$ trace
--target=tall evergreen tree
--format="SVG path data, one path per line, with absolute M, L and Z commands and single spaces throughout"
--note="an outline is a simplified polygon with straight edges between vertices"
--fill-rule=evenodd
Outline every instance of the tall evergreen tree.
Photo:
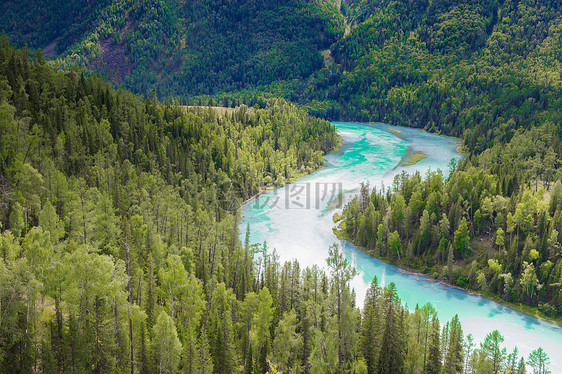
M 399 373 L 405 372 L 404 367 L 405 352 L 404 329 L 403 323 L 404 321 L 404 315 L 396 291 L 396 287 L 394 283 L 390 283 L 384 290 L 383 305 L 384 326 L 382 328 L 382 334 L 378 365 L 378 373 L 382 374 Z

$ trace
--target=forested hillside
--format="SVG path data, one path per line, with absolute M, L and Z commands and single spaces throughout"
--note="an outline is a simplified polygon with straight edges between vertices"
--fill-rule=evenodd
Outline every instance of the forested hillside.
M 444 179 L 441 172 L 434 172 L 424 176 L 417 174 L 410 176 L 404 173 L 396 178 L 394 184 L 385 191 L 364 185 L 360 194 L 344 207 L 342 233 L 371 253 L 392 260 L 403 266 L 418 269 L 440 279 L 512 302 L 536 306 L 547 316 L 557 317 L 562 313 L 562 178 L 560 137 L 554 135 L 557 128 L 550 122 L 538 127 L 517 131 L 509 143 L 496 145 L 479 155 L 462 162 L 460 168 Z
M 282 100 L 268 102 L 266 109 L 241 107 L 221 114 L 209 109 L 188 109 L 150 99 L 144 100 L 124 90 L 116 91 L 98 77 L 87 78 L 74 72 L 60 73 L 47 66 L 39 53 L 30 63 L 26 49 L 17 50 L 0 38 L 0 180 L 2 212 L 0 242 L 0 371 L 4 373 L 114 373 L 221 373 L 365 373 L 440 372 L 441 368 L 487 373 L 497 369 L 524 374 L 526 364 L 537 371 L 548 365 L 548 357 L 540 347 L 525 360 L 516 351 L 506 355 L 502 336 L 495 330 L 476 348 L 470 335 L 465 337 L 457 317 L 441 327 L 434 308 L 428 304 L 411 312 L 400 303 L 393 283 L 383 289 L 374 281 L 368 292 L 363 312 L 355 306 L 355 292 L 348 286 L 355 273 L 336 245 L 330 248 L 327 274 L 315 267 L 302 270 L 296 262 L 281 265 L 266 244 L 240 243 L 237 229 L 239 217 L 237 203 L 273 181 L 282 183 L 298 173 L 309 172 L 322 164 L 322 155 L 339 143 L 332 124 L 314 118 Z
M 464 138 L 470 150 L 478 153 L 498 142 L 506 143 L 518 128 L 528 129 L 548 121 L 560 123 L 561 74 L 562 12 L 559 2 L 518 0 L 494 1 L 464 0 L 466 1 L 396 2 L 352 2 L 353 15 L 359 20 L 370 14 L 366 21 L 357 25 L 348 37 L 337 42 L 333 47 L 333 54 L 341 75 L 339 82 L 328 89 L 323 99 L 333 100 L 338 108 L 332 115 L 348 119 L 373 120 L 422 128 Z
M 402 177 L 387 191 L 371 191 L 365 185 L 364 192 L 344 210 L 346 235 L 376 254 L 458 285 L 513 302 L 537 306 L 547 315 L 559 316 L 562 311 L 560 246 L 562 227 L 559 202 L 561 190 L 561 83 L 562 17 L 559 3 L 543 1 L 511 1 L 413 2 L 406 4 L 384 2 L 351 2 L 350 11 L 357 24 L 349 36 L 333 45 L 335 59 L 344 75 L 337 87 L 329 90 L 338 114 L 346 118 L 377 120 L 423 128 L 463 138 L 470 155 L 446 181 L 439 175 Z
M 105 78 L 143 95 L 154 92 L 161 98 L 178 97 L 196 103 L 198 95 L 209 94 L 229 99 L 272 94 L 304 105 L 313 114 L 331 119 L 371 120 L 423 128 L 464 138 L 470 150 L 479 153 L 497 141 L 507 142 L 518 128 L 529 128 L 547 121 L 560 122 L 562 26 L 562 11 L 559 1 L 511 0 L 500 1 L 466 0 L 367 1 L 351 0 L 347 3 L 329 0 L 275 2 L 271 1 L 243 1 L 234 6 L 229 1 L 207 1 L 189 2 L 180 0 L 56 3 L 38 0 L 20 6 L 15 2 L 6 2 L 0 15 L 0 26 L 14 42 L 47 49 L 67 70 L 77 65 L 101 72 Z
M 502 349 L 502 338 L 496 330 L 477 348 L 455 319 L 441 326 L 431 304 L 410 311 L 400 303 L 393 283 L 383 288 L 374 283 L 360 312 L 348 283 L 355 273 L 335 246 L 330 251 L 327 274 L 317 268 L 301 269 L 297 263 L 280 264 L 266 244 L 239 243 L 239 204 L 265 187 L 286 183 L 323 165 L 322 156 L 339 145 L 334 126 L 309 114 L 331 119 L 370 120 L 410 126 L 459 137 L 466 142 L 468 154 L 445 179 L 440 173 L 399 177 L 386 191 L 363 186 L 360 195 L 345 207 L 340 232 L 372 254 L 504 301 L 525 304 L 555 318 L 562 314 L 562 148 L 562 5 L 557 1 L 540 0 L 288 1 L 186 1 L 182 0 L 62 1 L 4 1 L 0 6 L 0 26 L 8 36 L 0 41 L 0 372 L 80 373 L 85 372 L 284 373 L 525 372 L 525 360 Z M 210 101 L 239 106 L 221 113 L 178 103 L 205 104 Z M 548 360 L 539 348 L 527 360 L 527 369 L 540 371 Z M 30 48 L 13 49 L 8 40 Z
M 280 80 L 305 78 L 322 67 L 323 61 L 321 50 L 326 49 L 344 33 L 343 19 L 335 0 L 245 1 L 241 2 L 208 0 L 200 1 L 171 0 L 115 1 L 92 2 L 88 1 L 65 2 L 45 0 L 38 0 L 23 3 L 8 2 L 3 5 L 4 13 L 0 14 L 0 26 L 9 36 L 12 42 L 45 49 L 65 68 L 80 66 L 96 72 L 101 72 L 106 79 L 142 94 L 154 92 L 161 97 L 213 94 L 219 91 L 232 91 Z M 39 22 L 40 28 L 33 27 Z M 19 20 L 25 20 L 23 26 Z

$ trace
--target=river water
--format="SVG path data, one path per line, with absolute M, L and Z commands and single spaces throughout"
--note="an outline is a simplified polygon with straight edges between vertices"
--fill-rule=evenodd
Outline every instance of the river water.
M 477 343 L 483 341 L 485 335 L 495 329 L 499 330 L 505 339 L 504 345 L 510 351 L 516 344 L 525 358 L 534 349 L 541 346 L 551 358 L 550 370 L 554 373 L 562 373 L 562 328 L 519 313 L 480 296 L 475 296 L 421 276 L 410 274 L 365 254 L 349 242 L 338 240 L 331 229 L 335 226 L 332 219 L 333 214 L 341 211 L 342 203 L 358 193 L 361 182 L 368 181 L 372 187 L 391 186 L 394 177 L 403 171 L 412 172 L 419 171 L 424 175 L 429 170 L 441 170 L 448 175 L 450 160 L 463 157 L 455 151 L 458 146 L 455 139 L 431 134 L 416 129 L 396 127 L 382 124 L 335 123 L 343 142 L 340 150 L 327 156 L 326 167 L 291 184 L 265 193 L 244 204 L 242 211 L 243 219 L 240 225 L 241 238 L 244 239 L 247 223 L 251 228 L 250 237 L 252 244 L 267 241 L 268 248 L 276 250 L 282 262 L 297 259 L 302 268 L 315 265 L 325 268 L 329 245 L 338 243 L 347 258 L 358 271 L 359 275 L 352 282 L 358 298 L 357 303 L 362 306 L 366 290 L 375 275 L 382 284 L 396 283 L 400 299 L 411 308 L 430 302 L 434 305 L 442 322 L 458 314 L 462 324 L 464 335 L 471 333 Z M 414 165 L 406 166 L 399 165 L 405 152 L 422 151 L 427 157 Z

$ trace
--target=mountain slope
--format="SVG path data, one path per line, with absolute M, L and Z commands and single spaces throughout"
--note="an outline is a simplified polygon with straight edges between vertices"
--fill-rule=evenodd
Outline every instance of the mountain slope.
M 337 42 L 332 48 L 335 61 L 342 67 L 336 74 L 339 81 L 324 90 L 308 90 L 320 93 L 317 99 L 332 102 L 338 108 L 328 115 L 357 120 L 375 120 L 425 128 L 464 138 L 470 149 L 479 152 L 491 145 L 496 136 L 504 137 L 518 128 L 539 124 L 547 120 L 559 122 L 560 114 L 558 101 L 562 88 L 561 71 L 562 57 L 561 50 L 562 11 L 558 3 L 545 1 L 506 1 L 502 3 L 469 0 L 460 2 L 434 1 L 420 7 L 425 2 L 411 2 L 409 7 L 399 6 L 397 2 L 382 2 L 371 10 L 367 19 L 356 26 L 348 37 Z M 364 2 L 352 3 L 352 11 L 358 19 L 365 18 Z
M 50 46 L 65 67 L 79 65 L 95 71 L 100 71 L 105 78 L 139 93 L 156 92 L 159 96 L 205 94 L 214 93 L 218 90 L 233 90 L 290 78 L 305 78 L 322 67 L 323 58 L 320 52 L 334 42 L 343 32 L 343 18 L 333 0 L 250 1 L 234 2 L 229 0 L 211 1 L 152 0 L 107 2 L 65 5 L 39 0 L 25 7 L 18 7 L 12 3 L 4 4 L 7 11 L 0 19 L 0 25 L 16 43 L 28 42 L 33 48 Z M 14 19 L 34 20 L 43 26 L 31 34 L 28 27 L 12 23 Z M 61 8 L 69 20 L 57 22 Z M 40 22 L 45 17 L 53 20 L 48 23 Z
M 470 151 L 480 152 L 493 144 L 496 136 L 508 141 L 515 129 L 549 121 L 557 123 L 561 118 L 558 101 L 561 96 L 562 44 L 562 10 L 559 2 L 526 0 L 485 1 L 481 0 L 351 1 L 345 3 L 329 0 L 275 2 L 271 0 L 256 2 L 158 0 L 86 4 L 82 7 L 60 4 L 63 13 L 72 15 L 66 23 L 48 23 L 35 33 L 28 33 L 12 21 L 14 16 L 34 20 L 57 10 L 44 1 L 32 2 L 35 6 L 17 8 L 12 2 L 3 6 L 10 11 L 0 17 L 0 24 L 12 39 L 35 47 L 56 44 L 58 63 L 69 70 L 76 65 L 100 72 L 106 79 L 142 94 L 191 99 L 199 95 L 226 92 L 221 97 L 242 99 L 238 91 L 243 90 L 245 96 L 268 93 L 305 105 L 311 113 L 330 119 L 371 120 L 418 127 L 464 138 Z
M 438 372 L 441 366 L 470 369 L 488 374 L 493 364 L 524 373 L 525 360 L 515 350 L 509 356 L 491 357 L 484 348 L 464 350 L 464 343 L 473 344 L 470 335 L 465 339 L 457 316 L 441 328 L 435 308 L 430 303 L 411 311 L 401 304 L 394 283 L 383 288 L 374 280 L 367 294 L 363 313 L 357 307 L 350 281 L 356 273 L 336 244 L 329 249 L 328 273 L 316 267 L 301 269 L 297 262 L 280 264 L 275 251 L 269 251 L 266 244 L 239 243 L 240 200 L 256 192 L 262 183 L 281 182 L 298 172 L 308 172 L 322 164 L 322 154 L 338 144 L 334 127 L 325 120 L 316 119 L 283 100 L 270 100 L 265 109 L 241 107 L 219 113 L 211 109 L 187 108 L 135 96 L 125 90 L 114 90 L 99 77 L 57 72 L 47 65 L 39 54 L 30 62 L 25 49 L 16 50 L 0 37 L 0 373 L 40 372 L 45 373 L 247 373 L 282 372 L 331 374 L 345 372 L 368 373 L 384 367 L 391 373 L 422 370 Z M 488 345 L 501 352 L 503 338 L 496 330 L 487 336 Z M 425 334 L 431 343 L 422 345 L 419 337 Z M 544 362 L 545 351 L 532 352 Z
M 397 178 L 391 191 L 366 190 L 344 209 L 346 235 L 375 254 L 450 282 L 507 301 L 532 305 L 552 317 L 562 313 L 560 294 L 562 224 L 559 204 L 562 173 L 562 125 L 562 8 L 558 2 L 524 0 L 497 2 L 466 0 L 398 3 L 394 2 L 351 2 L 350 11 L 357 24 L 350 34 L 333 46 L 333 57 L 341 69 L 333 73 L 339 81 L 324 91 L 309 89 L 318 94 L 317 100 L 329 103 L 327 115 L 359 120 L 377 120 L 399 125 L 407 125 L 464 138 L 469 155 L 446 180 L 438 173 L 424 179 L 419 176 Z

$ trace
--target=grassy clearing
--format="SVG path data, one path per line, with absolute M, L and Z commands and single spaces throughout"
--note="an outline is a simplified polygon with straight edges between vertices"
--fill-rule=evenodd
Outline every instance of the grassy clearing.
M 197 109 L 206 110 L 211 109 L 221 114 L 221 115 L 230 114 L 234 112 L 237 108 L 224 107 L 218 106 L 181 106 L 187 110 L 192 109 Z

